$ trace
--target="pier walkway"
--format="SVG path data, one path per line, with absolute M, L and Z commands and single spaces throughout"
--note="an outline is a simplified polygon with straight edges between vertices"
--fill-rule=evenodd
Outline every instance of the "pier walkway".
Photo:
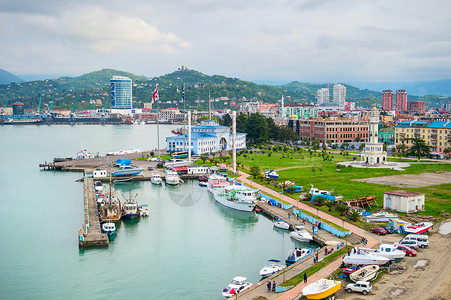
M 85 236 L 83 240 L 81 240 L 79 235 L 79 247 L 87 247 L 104 246 L 108 246 L 109 242 L 107 234 L 103 233 L 102 234 L 97 205 L 94 188 L 93 179 L 85 176 L 84 185 L 84 219 L 83 232 Z

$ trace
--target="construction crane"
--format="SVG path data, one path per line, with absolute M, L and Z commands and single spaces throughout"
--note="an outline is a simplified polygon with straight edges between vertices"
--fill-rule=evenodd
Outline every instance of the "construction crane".
M 38 107 L 37 113 L 39 116 L 40 112 L 41 102 L 42 98 L 42 94 L 41 93 Z
M 105 103 L 104 110 L 108 109 L 107 108 L 107 106 L 109 97 L 108 95 Z
M 75 113 L 76 106 L 78 101 L 78 96 L 77 94 L 76 100 L 74 104 L 74 106 L 72 112 Z
M 2 108 L 2 114 L 4 114 L 5 113 L 8 102 L 8 99 L 6 99 L 6 101 L 3 107 Z

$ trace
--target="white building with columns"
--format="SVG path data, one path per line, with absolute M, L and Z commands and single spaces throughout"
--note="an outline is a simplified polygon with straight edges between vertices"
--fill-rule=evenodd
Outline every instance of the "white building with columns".
M 379 115 L 379 111 L 374 106 L 370 113 L 369 129 L 368 134 L 368 143 L 365 144 L 365 148 L 361 154 L 361 161 L 369 166 L 373 166 L 381 164 L 385 164 L 387 161 L 387 153 L 383 149 L 383 143 L 378 143 L 378 133 Z

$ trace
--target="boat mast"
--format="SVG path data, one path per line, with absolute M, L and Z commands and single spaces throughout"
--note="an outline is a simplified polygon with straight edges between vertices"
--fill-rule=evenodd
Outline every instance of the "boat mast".
M 233 168 L 233 172 L 235 175 L 236 171 L 236 111 L 233 111 L 232 114 L 232 148 L 233 146 L 232 152 Z
M 160 145 L 159 140 L 160 142 L 159 131 L 159 125 L 158 108 L 158 100 L 157 103 L 157 148 L 158 160 L 160 157 Z
M 188 161 L 191 162 L 191 111 L 188 111 Z

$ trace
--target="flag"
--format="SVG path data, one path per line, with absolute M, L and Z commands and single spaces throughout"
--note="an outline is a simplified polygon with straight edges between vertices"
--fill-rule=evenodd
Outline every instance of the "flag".
M 182 96 L 181 101 L 181 103 L 184 103 L 185 99 L 185 86 L 183 86 Z
M 154 91 L 152 95 L 152 99 L 151 103 L 152 105 L 155 101 L 159 100 L 158 84 L 156 84 Z

